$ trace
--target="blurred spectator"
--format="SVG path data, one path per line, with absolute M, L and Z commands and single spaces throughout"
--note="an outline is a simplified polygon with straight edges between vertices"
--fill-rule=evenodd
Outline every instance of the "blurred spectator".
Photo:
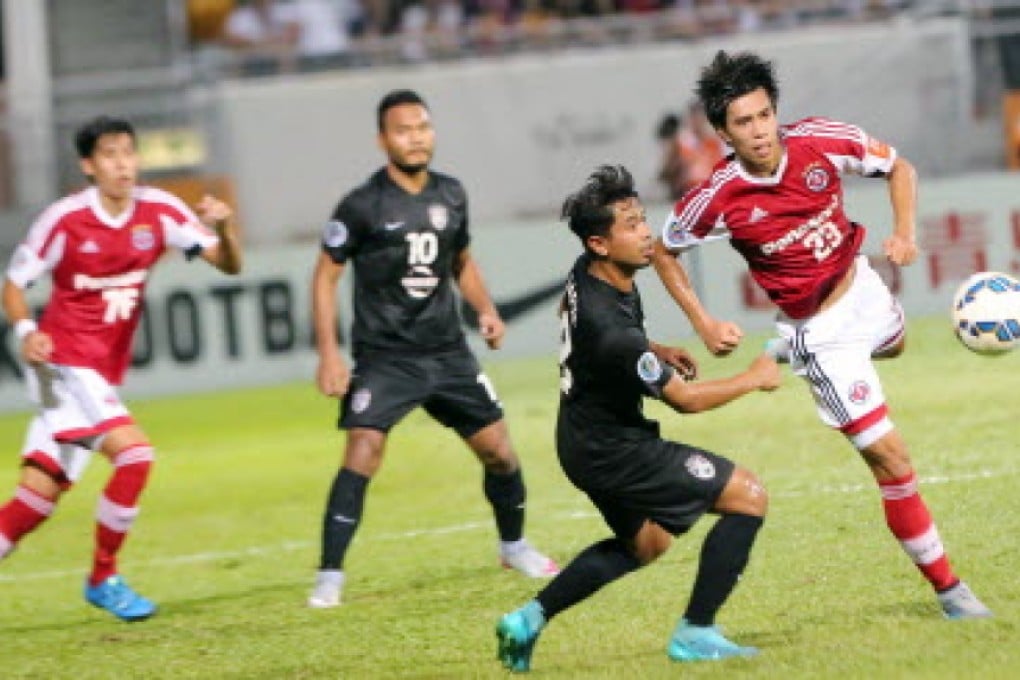
M 351 45 L 350 26 L 360 20 L 361 6 L 354 0 L 294 0 L 294 19 L 299 29 L 296 50 L 301 70 L 316 70 L 341 66 L 347 63 Z
M 660 120 L 656 132 L 656 137 L 660 145 L 661 157 L 657 179 L 665 189 L 668 199 L 675 202 L 684 195 L 686 184 L 683 164 L 681 160 L 680 145 L 680 136 L 682 125 L 682 118 L 674 113 L 668 113 Z
M 727 147 L 709 122 L 700 102 L 694 101 L 688 107 L 686 121 L 680 133 L 679 151 L 682 168 L 684 193 L 710 177 L 713 167 L 727 154 Z
M 296 61 L 296 51 L 301 31 L 301 27 L 295 5 L 275 0 L 248 0 L 235 8 L 227 18 L 222 38 L 225 44 L 238 51 L 241 59 L 241 71 L 246 75 L 257 75 L 292 70 Z

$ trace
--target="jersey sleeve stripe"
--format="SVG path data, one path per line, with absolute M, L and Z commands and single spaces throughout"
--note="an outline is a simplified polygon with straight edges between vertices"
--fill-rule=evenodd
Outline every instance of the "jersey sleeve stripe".
M 88 207 L 82 191 L 57 201 L 45 209 L 31 226 L 25 239 L 24 244 L 34 252 L 38 257 L 42 258 L 45 252 L 51 245 L 56 235 L 56 228 L 62 219 L 69 214 Z
M 712 175 L 709 185 L 700 189 L 695 197 L 691 199 L 677 217 L 677 221 L 681 226 L 686 227 L 695 223 L 705 211 L 713 198 L 723 186 L 737 176 L 737 168 L 731 163 Z
M 170 207 L 180 213 L 186 223 L 209 236 L 216 235 L 203 224 L 193 210 L 178 197 L 164 190 L 149 186 L 141 186 L 136 189 L 136 195 L 139 200 L 162 204 Z

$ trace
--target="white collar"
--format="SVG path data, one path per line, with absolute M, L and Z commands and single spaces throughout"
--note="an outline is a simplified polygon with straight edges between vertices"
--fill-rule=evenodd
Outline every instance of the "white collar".
M 748 183 L 765 186 L 774 186 L 779 184 L 782 180 L 788 164 L 788 151 L 784 148 L 780 162 L 776 170 L 772 175 L 765 177 L 756 176 L 749 174 L 738 157 L 734 159 L 737 167 L 738 174 Z
M 122 213 L 116 217 L 109 215 L 103 206 L 97 187 L 92 186 L 85 189 L 86 199 L 91 209 L 97 218 L 106 226 L 115 229 L 119 229 L 123 227 L 132 216 L 135 210 L 134 191 L 132 189 L 132 201 Z

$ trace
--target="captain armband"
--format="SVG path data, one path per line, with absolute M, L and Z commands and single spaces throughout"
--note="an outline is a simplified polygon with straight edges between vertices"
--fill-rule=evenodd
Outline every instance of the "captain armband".
M 661 399 L 663 391 L 667 383 L 671 380 L 675 373 L 674 368 L 660 361 L 658 357 L 651 351 L 645 351 L 638 359 L 636 367 L 637 375 L 645 385 L 650 394 L 656 398 Z

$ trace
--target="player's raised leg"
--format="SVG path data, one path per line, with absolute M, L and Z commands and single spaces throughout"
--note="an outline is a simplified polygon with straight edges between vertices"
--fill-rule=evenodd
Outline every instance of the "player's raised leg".
M 705 539 L 701 551 L 698 572 L 686 611 L 674 630 L 667 648 L 667 655 L 675 661 L 697 661 L 752 656 L 758 653 L 756 648 L 739 645 L 725 638 L 715 625 L 715 617 L 734 589 L 749 560 L 751 550 L 767 510 L 767 493 L 753 473 L 738 467 L 734 471 L 712 510 L 722 514 Z
M 319 609 L 337 607 L 341 602 L 341 595 L 344 582 L 343 561 L 362 517 L 367 487 L 371 479 L 381 464 L 386 442 L 386 433 L 377 430 L 365 428 L 352 428 L 348 432 L 343 466 L 338 472 L 330 489 L 323 518 L 320 563 L 314 587 L 308 599 L 308 606 Z
M 466 441 L 483 465 L 483 491 L 492 508 L 500 539 L 500 560 L 505 567 L 514 569 L 532 578 L 548 578 L 557 574 L 560 570 L 554 561 L 534 548 L 524 537 L 524 527 L 526 500 L 526 488 L 524 484 L 519 460 L 512 446 L 505 421 L 501 419 L 490 424 L 468 437 Z
M 863 446 L 860 451 L 879 485 L 887 525 L 906 553 L 935 590 L 944 615 L 951 619 L 988 618 L 993 614 L 957 576 L 951 566 L 936 525 L 918 489 L 918 481 L 905 444 L 897 430 L 891 429 L 875 441 Z
M 156 605 L 130 588 L 118 572 L 117 557 L 139 512 L 139 498 L 146 485 L 154 459 L 154 453 L 144 433 L 135 424 L 116 428 L 103 437 L 100 450 L 107 456 L 113 466 L 113 472 L 99 499 L 97 510 L 96 541 L 92 571 L 85 584 L 84 595 L 87 601 L 123 620 L 134 621 L 146 619 L 156 612 Z
M 535 598 L 516 610 L 503 616 L 497 624 L 498 658 L 505 667 L 515 672 L 530 671 L 531 657 L 537 640 L 543 629 L 554 616 L 591 596 L 606 585 L 656 559 L 668 549 L 672 538 L 663 528 L 651 521 L 645 521 L 630 542 L 617 537 L 609 538 L 591 545 L 574 558 Z

